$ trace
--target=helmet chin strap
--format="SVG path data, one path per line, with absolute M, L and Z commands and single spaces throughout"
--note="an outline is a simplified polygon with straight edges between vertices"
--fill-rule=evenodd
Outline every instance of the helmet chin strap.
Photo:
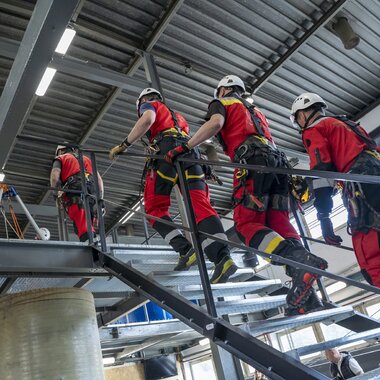
M 301 129 L 306 129 L 308 126 L 313 117 L 319 112 L 321 111 L 319 109 L 315 109 L 307 118 L 305 122 L 305 124 L 303 128 Z

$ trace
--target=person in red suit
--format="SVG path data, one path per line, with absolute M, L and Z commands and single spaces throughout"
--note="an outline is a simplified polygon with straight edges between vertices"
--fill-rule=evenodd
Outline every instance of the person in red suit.
M 289 199 L 288 176 L 242 169 L 236 169 L 234 175 L 234 191 L 233 195 L 235 228 L 240 238 L 247 246 L 255 248 L 269 255 L 274 254 L 324 270 L 328 266 L 326 261 L 308 252 L 303 246 L 299 236 L 290 222 L 288 208 Z M 264 114 L 254 105 L 245 100 L 242 96 L 245 91 L 245 86 L 242 80 L 234 75 L 228 75 L 220 80 L 215 93 L 215 98 L 209 105 L 206 121 L 191 139 L 167 153 L 166 158 L 168 162 L 173 162 L 178 157 L 211 137 L 216 135 L 224 151 L 230 158 L 232 162 L 266 166 L 276 168 L 288 167 L 285 156 L 277 148 L 270 132 L 268 122 Z M 314 290 L 313 285 L 318 276 L 307 271 L 286 266 L 286 272 L 292 279 L 293 284 L 287 295 L 287 315 L 300 314 L 323 307 Z
M 85 243 L 89 238 L 83 199 L 80 193 L 71 193 L 67 190 L 82 190 L 80 171 L 80 164 L 75 149 L 61 145 L 56 148 L 56 156 L 54 160 L 50 176 L 50 181 L 51 187 L 57 188 L 57 192 L 55 196 L 59 194 L 62 198 L 64 206 L 69 216 L 73 223 L 74 229 L 80 241 Z M 87 156 L 83 156 L 85 171 L 87 190 L 90 195 L 95 195 L 94 180 L 97 180 L 99 185 L 100 193 L 100 197 L 103 199 L 104 190 L 102 178 L 98 172 L 95 178 L 94 177 L 91 161 Z M 96 212 L 95 211 L 96 201 L 94 197 L 90 197 L 91 227 L 91 232 L 95 238 L 95 228 L 94 228 Z M 58 189 L 66 190 L 62 193 Z M 102 207 L 104 210 L 104 201 Z
M 143 136 L 147 136 L 154 152 L 162 155 L 189 140 L 189 127 L 184 117 L 177 112 L 172 111 L 164 102 L 160 92 L 153 88 L 146 88 L 140 94 L 137 101 L 138 120 L 129 134 L 121 144 L 116 146 L 110 150 L 110 159 L 114 159 L 116 155 L 122 152 Z M 162 160 L 150 160 L 147 173 L 145 178 L 144 201 L 145 210 L 147 214 L 169 221 L 172 221 L 169 211 L 170 203 L 170 195 L 173 188 L 178 182 L 178 174 L 175 166 Z M 205 174 L 201 165 L 187 162 L 184 166 L 185 179 L 189 186 L 191 200 L 199 230 L 221 238 L 226 238 L 222 224 L 216 212 L 211 206 L 208 186 L 205 180 Z M 200 235 L 202 247 L 209 260 L 215 264 L 215 269 L 210 280 L 211 284 L 226 282 L 230 276 L 236 272 L 237 266 L 231 258 L 229 249 L 227 245 L 208 238 L 204 235 Z M 180 230 L 155 220 L 148 219 L 152 226 L 180 256 L 174 271 L 186 270 L 196 263 L 196 254 L 190 242 L 185 238 Z M 186 153 L 188 158 L 200 158 L 198 150 L 190 150 Z
M 291 119 L 295 126 L 301 129 L 303 143 L 310 157 L 310 169 L 372 175 L 380 175 L 380 161 L 379 148 L 366 132 L 360 125 L 344 116 L 325 116 L 325 110 L 328 104 L 316 93 L 303 93 L 294 100 L 291 110 Z M 343 200 L 348 212 L 348 229 L 351 235 L 355 254 L 363 275 L 370 284 L 380 287 L 380 184 L 371 184 L 352 182 L 345 182 L 343 186 Z M 313 185 L 316 199 L 314 205 L 317 210 L 324 240 L 329 244 L 339 246 L 343 240 L 335 234 L 329 215 L 333 206 L 331 197 L 333 193 L 333 183 L 325 179 L 315 179 Z

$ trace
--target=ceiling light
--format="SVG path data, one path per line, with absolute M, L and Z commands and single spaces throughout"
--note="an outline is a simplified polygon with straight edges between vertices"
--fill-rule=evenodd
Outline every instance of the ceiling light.
M 115 363 L 115 357 L 105 357 L 107 358 L 103 358 L 103 365 L 111 365 Z
M 3 182 L 5 178 L 5 174 L 4 173 L 0 173 L 0 182 Z
M 76 33 L 76 32 L 74 29 L 70 28 L 66 28 L 66 29 L 61 38 L 55 50 L 55 52 L 59 53 L 60 54 L 66 54 L 67 51 Z
M 46 68 L 45 72 L 35 93 L 36 95 L 40 96 L 44 96 L 56 72 L 56 69 L 51 68 L 47 67 L 49 68 Z

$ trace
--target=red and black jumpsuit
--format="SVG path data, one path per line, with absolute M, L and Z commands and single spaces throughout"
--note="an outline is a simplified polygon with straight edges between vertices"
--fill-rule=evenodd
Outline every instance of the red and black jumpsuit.
M 268 254 L 274 254 L 322 269 L 327 268 L 327 263 L 322 259 L 308 252 L 301 243 L 299 236 L 289 220 L 289 200 L 288 175 L 283 175 L 235 169 L 234 175 L 234 192 L 233 196 L 235 228 L 240 239 L 247 245 Z M 225 120 L 224 124 L 218 135 L 219 140 L 227 154 L 233 162 L 243 162 L 248 164 L 272 167 L 286 167 L 287 161 L 283 154 L 277 150 L 268 127 L 268 121 L 262 112 L 257 108 L 243 103 L 243 99 L 233 93 L 222 98 L 213 100 L 210 104 L 206 119 L 210 119 L 215 113 L 223 116 Z M 287 303 L 292 306 L 299 306 L 306 302 L 312 291 L 312 285 L 317 276 L 290 266 L 286 266 L 286 273 L 293 278 L 293 286 L 287 294 Z
M 55 158 L 53 166 L 61 169 L 60 179 L 62 186 L 65 190 L 69 189 L 76 190 L 81 190 L 80 165 L 77 157 L 71 153 L 65 153 Z M 78 236 L 79 240 L 83 242 L 89 239 L 88 235 L 86 218 L 84 206 L 80 194 L 66 192 L 63 197 L 67 208 L 67 212 L 70 218 L 73 222 L 75 232 Z M 87 189 L 90 195 L 94 193 L 93 178 L 93 173 L 91 161 L 87 156 L 83 156 L 85 171 L 87 179 Z M 90 206 L 92 222 L 92 232 L 95 236 L 95 230 L 93 226 L 94 222 L 93 207 L 95 203 L 94 201 L 90 202 Z
M 369 149 L 367 143 L 344 122 L 333 117 L 320 117 L 303 131 L 302 138 L 310 158 L 310 169 L 336 171 L 344 173 L 350 173 L 374 175 L 380 175 L 380 162 L 378 153 Z M 379 218 L 380 208 L 380 184 L 373 185 L 363 183 L 359 184 L 366 202 L 359 205 L 360 210 L 355 210 L 351 207 L 352 203 L 350 199 L 348 188 L 353 184 L 349 183 L 344 184 L 343 195 L 344 203 L 348 209 L 349 217 L 348 223 L 358 217 L 354 214 L 359 212 L 363 217 L 357 226 L 352 225 L 352 238 L 353 246 L 358 263 L 366 280 L 376 286 L 380 287 L 380 222 Z M 333 204 L 331 198 L 333 191 L 331 184 L 325 179 L 316 179 L 313 184 L 316 200 L 314 204 L 319 214 L 327 215 L 331 212 Z M 367 133 L 359 127 L 363 136 L 368 137 Z
M 186 121 L 179 113 L 171 111 L 164 103 L 157 101 L 152 101 L 140 105 L 139 116 L 148 110 L 155 112 L 156 118 L 147 135 L 151 143 L 156 142 L 159 148 L 159 154 L 163 155 L 189 139 L 188 133 L 189 129 Z M 178 174 L 174 165 L 169 164 L 163 160 L 154 160 L 151 169 L 147 172 L 144 193 L 144 202 L 146 213 L 156 217 L 172 221 L 169 211 L 171 202 L 170 195 L 173 188 L 178 182 Z M 183 166 L 185 178 L 189 185 L 191 200 L 199 230 L 226 239 L 221 221 L 210 203 L 209 190 L 202 167 L 197 164 L 187 163 Z M 189 241 L 183 236 L 181 231 L 171 226 L 152 220 L 148 220 L 155 230 L 181 255 L 185 255 L 192 247 Z M 229 246 L 201 236 L 202 248 L 210 261 L 217 263 L 229 253 Z M 183 157 L 199 159 L 199 155 L 196 150 L 192 150 Z

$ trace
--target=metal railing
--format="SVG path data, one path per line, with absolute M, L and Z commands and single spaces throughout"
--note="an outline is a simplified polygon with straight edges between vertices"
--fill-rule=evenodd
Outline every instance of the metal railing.
M 253 170 L 263 173 L 270 173 L 303 176 L 315 178 L 325 178 L 344 181 L 353 181 L 374 184 L 380 184 L 380 176 L 376 176 L 320 171 L 279 168 L 274 168 L 263 166 L 204 160 L 191 159 L 179 157 L 175 164 L 179 178 L 179 184 L 182 190 L 185 208 L 189 222 L 189 227 L 155 217 L 142 211 L 137 211 L 132 208 L 124 207 L 126 210 L 152 220 L 160 222 L 190 233 L 196 253 L 200 276 L 208 312 L 212 318 L 218 318 L 217 314 L 202 247 L 200 240 L 201 235 L 224 244 L 247 251 L 280 264 L 288 265 L 357 287 L 376 294 L 380 294 L 380 289 L 327 271 L 322 270 L 273 254 L 268 254 L 250 247 L 211 235 L 198 229 L 195 219 L 194 211 L 192 207 L 189 187 L 182 169 L 183 163 L 205 164 L 213 166 L 220 166 Z M 78 157 L 81 169 L 82 190 L 89 234 L 89 243 L 94 244 L 91 231 L 90 197 L 95 196 L 88 193 L 84 169 L 83 155 L 89 152 L 95 178 L 97 171 L 96 154 L 108 154 L 109 151 L 85 149 L 78 145 L 59 142 L 53 142 L 30 136 L 20 136 L 20 138 L 42 141 L 54 145 L 65 145 L 78 149 Z M 122 270 L 121 263 L 110 262 L 110 257 L 107 253 L 106 234 L 101 207 L 101 201 L 99 187 L 95 179 L 95 194 L 98 216 L 100 243 L 100 248 L 98 258 L 102 264 L 116 276 L 127 281 L 122 273 L 130 275 L 136 275 L 129 269 Z M 150 155 L 128 152 L 123 153 L 123 155 L 146 159 L 164 159 L 159 155 Z M 254 362 L 260 369 L 274 378 L 280 379 L 282 376 L 274 376 L 270 369 L 263 367 L 260 363 Z M 298 217 L 296 208 L 291 204 L 293 213 L 302 234 L 302 223 Z M 323 285 L 320 281 L 319 285 L 324 299 L 329 300 Z M 306 248 L 308 248 L 307 240 L 315 240 L 302 236 Z M 120 273 L 115 272 L 112 266 L 119 268 Z M 236 354 L 234 346 L 228 350 Z M 162 295 L 162 289 L 154 288 Z M 183 304 L 185 310 L 190 306 Z M 173 308 L 168 307 L 169 311 L 173 312 Z M 324 378 L 311 376 L 310 378 Z M 158 300 L 157 296 L 152 298 Z M 145 290 L 142 294 L 147 294 Z M 114 228 L 118 227 L 117 223 Z M 252 363 L 249 359 L 247 362 Z

